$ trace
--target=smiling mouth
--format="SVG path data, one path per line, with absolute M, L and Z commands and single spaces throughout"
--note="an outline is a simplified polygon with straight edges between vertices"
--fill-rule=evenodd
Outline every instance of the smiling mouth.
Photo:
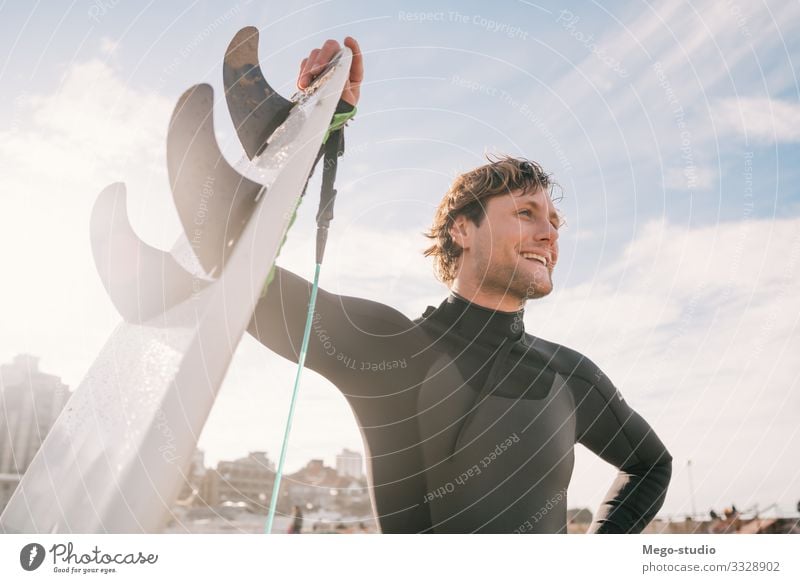
M 548 262 L 546 257 L 533 253 L 520 253 L 526 260 L 533 261 L 539 261 L 542 265 L 547 266 Z

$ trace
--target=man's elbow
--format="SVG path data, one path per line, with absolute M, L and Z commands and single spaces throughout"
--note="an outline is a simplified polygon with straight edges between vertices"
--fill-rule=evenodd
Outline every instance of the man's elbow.
M 657 466 L 659 473 L 662 477 L 662 481 L 664 485 L 664 490 L 666 490 L 671 480 L 672 474 L 673 459 L 668 450 L 665 447 L 657 463 Z
M 673 458 L 665 448 L 663 452 L 647 471 L 646 480 L 651 484 L 650 488 L 652 500 L 651 508 L 649 510 L 646 522 L 649 523 L 664 504 L 672 475 Z
M 643 463 L 638 464 L 633 473 L 639 474 L 641 480 L 649 484 L 652 497 L 657 500 L 656 504 L 660 507 L 664 500 L 672 475 L 673 458 L 665 447 L 663 450 Z

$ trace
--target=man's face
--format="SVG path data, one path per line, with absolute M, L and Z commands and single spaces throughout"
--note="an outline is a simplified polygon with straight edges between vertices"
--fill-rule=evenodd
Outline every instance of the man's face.
M 510 195 L 493 196 L 485 205 L 485 215 L 479 227 L 464 217 L 459 217 L 464 232 L 461 277 L 477 278 L 477 286 L 485 292 L 502 293 L 521 300 L 543 297 L 550 293 L 553 288 L 551 275 L 558 258 L 558 227 L 561 220 L 547 192 L 541 189 L 534 192 L 513 191 Z

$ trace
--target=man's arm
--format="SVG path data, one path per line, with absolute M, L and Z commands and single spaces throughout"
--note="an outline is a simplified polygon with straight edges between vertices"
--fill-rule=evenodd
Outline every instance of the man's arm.
M 594 518 L 588 533 L 640 533 L 654 517 L 663 504 L 671 475 L 672 457 L 649 424 L 628 405 L 611 382 L 594 364 L 596 371 L 590 378 L 593 384 L 583 378 L 577 379 L 578 390 L 575 389 L 578 441 L 605 460 L 617 467 L 620 471 Z
M 405 315 L 386 305 L 366 299 L 337 295 L 320 288 L 318 292 L 305 365 L 324 376 L 329 380 L 354 394 L 378 389 L 374 382 L 371 364 L 407 357 L 403 334 L 415 326 Z M 298 361 L 312 287 L 310 282 L 276 265 L 274 278 L 258 304 L 247 331 L 263 344 L 278 354 L 294 362 Z

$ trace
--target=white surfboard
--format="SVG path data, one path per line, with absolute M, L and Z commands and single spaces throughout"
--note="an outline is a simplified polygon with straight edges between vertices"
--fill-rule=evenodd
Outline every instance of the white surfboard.
M 346 47 L 307 93 L 287 101 L 273 92 L 261 75 L 257 60 L 257 31 L 249 27 L 236 35 L 226 56 L 226 86 L 232 114 L 249 158 L 258 154 L 244 177 L 223 160 L 213 136 L 211 87 L 200 85 L 186 92 L 177 105 L 170 128 L 169 159 L 171 185 L 184 230 L 170 253 L 147 246 L 136 236 L 126 218 L 124 185 L 114 184 L 100 194 L 92 216 L 92 243 L 98 270 L 109 295 L 125 320 L 116 328 L 46 438 L 0 518 L 0 531 L 11 533 L 147 533 L 160 531 L 166 522 L 202 430 L 234 352 L 252 316 L 263 285 L 277 255 L 346 80 L 352 55 Z

